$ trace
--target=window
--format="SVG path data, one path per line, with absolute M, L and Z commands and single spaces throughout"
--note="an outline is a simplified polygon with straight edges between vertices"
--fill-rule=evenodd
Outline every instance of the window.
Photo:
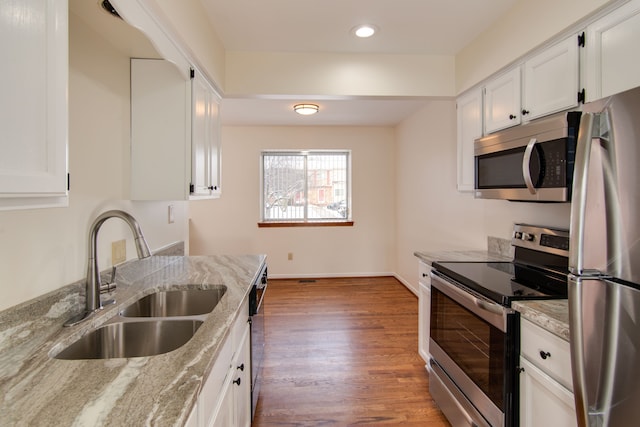
M 351 223 L 350 184 L 350 151 L 263 151 L 261 171 L 262 177 L 262 206 L 261 225 L 272 224 L 289 224 L 298 223 L 316 225 L 340 223 Z

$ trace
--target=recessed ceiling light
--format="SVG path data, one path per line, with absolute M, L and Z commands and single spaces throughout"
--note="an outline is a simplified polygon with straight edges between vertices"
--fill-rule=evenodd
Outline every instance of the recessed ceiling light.
M 376 30 L 375 26 L 369 25 L 360 25 L 362 26 L 355 27 L 353 31 L 356 36 L 361 38 L 365 38 L 370 37 L 375 34 Z
M 311 115 L 317 113 L 319 110 L 319 106 L 315 104 L 296 104 L 293 108 L 296 113 L 303 115 Z

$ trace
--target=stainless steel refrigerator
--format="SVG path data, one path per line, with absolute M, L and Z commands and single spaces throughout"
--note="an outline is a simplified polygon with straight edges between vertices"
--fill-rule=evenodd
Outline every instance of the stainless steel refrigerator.
M 577 417 L 579 426 L 617 426 L 640 425 L 640 87 L 585 105 L 581 120 L 576 155 L 571 214 L 569 301 L 572 365 Z

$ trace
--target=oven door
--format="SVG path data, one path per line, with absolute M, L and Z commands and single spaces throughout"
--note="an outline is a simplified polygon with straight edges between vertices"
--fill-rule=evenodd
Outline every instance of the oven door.
M 438 272 L 432 271 L 432 282 L 430 338 L 431 372 L 435 376 L 430 382 L 435 400 L 451 422 L 460 425 L 514 426 L 517 418 L 517 377 L 515 373 L 519 347 L 518 338 L 518 320 L 516 312 L 470 291 L 448 278 L 443 278 Z

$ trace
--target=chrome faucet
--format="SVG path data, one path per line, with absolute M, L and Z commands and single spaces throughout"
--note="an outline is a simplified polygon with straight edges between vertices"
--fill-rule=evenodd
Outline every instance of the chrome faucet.
M 100 297 L 101 289 L 102 285 L 97 260 L 97 237 L 99 229 L 107 219 L 115 217 L 120 218 L 128 224 L 133 234 L 138 257 L 140 259 L 151 257 L 151 252 L 138 223 L 134 217 L 126 212 L 119 210 L 111 210 L 103 213 L 96 218 L 90 228 L 88 246 L 88 258 L 86 288 L 86 307 L 84 312 L 67 321 L 63 326 L 72 326 L 86 319 L 97 311 L 103 308 L 103 304 Z

